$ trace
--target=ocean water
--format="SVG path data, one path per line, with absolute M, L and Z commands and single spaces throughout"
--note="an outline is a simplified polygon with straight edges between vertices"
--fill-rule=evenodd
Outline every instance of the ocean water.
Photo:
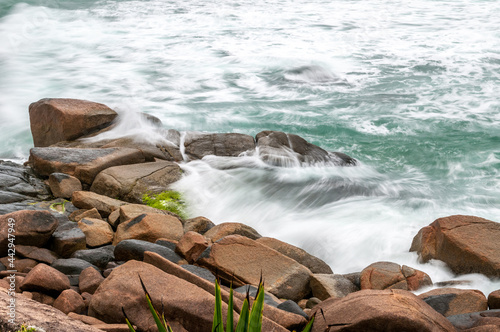
M 175 186 L 184 193 L 192 215 L 203 215 L 217 223 L 231 221 L 245 222 L 264 234 L 295 244 L 325 260 L 336 273 L 355 272 L 378 260 L 392 261 L 418 268 L 430 274 L 434 281 L 471 280 L 469 287 L 482 290 L 486 294 L 500 287 L 500 281 L 477 275 L 454 276 L 442 262 L 418 263 L 416 254 L 407 252 L 417 231 L 440 217 L 456 214 L 474 215 L 500 222 L 500 2 L 483 0 L 430 1 L 362 0 L 282 0 L 150 1 L 86 0 L 1 0 L 0 5 L 0 159 L 25 160 L 33 143 L 29 129 L 28 104 L 46 97 L 80 98 L 104 103 L 123 114 L 125 130 L 113 134 L 133 133 L 149 139 L 149 127 L 136 128 L 132 114 L 141 110 L 159 117 L 167 128 L 213 132 L 236 132 L 254 135 L 263 130 L 278 130 L 297 134 L 322 148 L 346 153 L 360 161 L 357 167 L 306 167 L 272 168 L 250 156 L 235 160 L 212 158 L 183 164 L 187 176 Z

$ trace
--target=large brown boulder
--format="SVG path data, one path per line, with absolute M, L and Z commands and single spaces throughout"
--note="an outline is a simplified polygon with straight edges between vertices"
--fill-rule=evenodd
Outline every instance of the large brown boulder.
M 150 242 L 154 242 L 157 240 L 162 238 L 174 240 L 179 240 L 183 235 L 183 228 L 182 224 L 178 218 L 169 215 L 159 214 L 142 214 L 121 224 L 117 228 L 113 242 L 114 246 L 123 240 L 132 239 L 142 240 Z
M 9 322 L 11 310 L 10 303 L 11 298 L 5 289 L 0 288 L 0 331 L 19 331 L 22 324 L 27 325 L 32 325 L 40 328 L 46 331 L 67 331 L 90 332 L 104 332 L 104 331 L 70 318 L 62 312 L 52 307 L 27 298 L 23 296 L 17 296 L 15 306 L 15 316 L 14 323 Z
M 62 292 L 56 299 L 53 304 L 53 307 L 60 310 L 66 314 L 71 312 L 80 313 L 84 311 L 85 305 L 82 296 L 73 289 L 67 289 Z
M 62 273 L 54 268 L 42 263 L 34 267 L 26 276 L 23 281 L 19 286 L 21 290 L 26 291 L 38 291 L 49 294 L 58 294 L 63 291 L 70 288 L 70 282 L 67 276 Z
M 196 232 L 190 231 L 185 233 L 176 245 L 175 252 L 185 258 L 189 263 L 193 263 L 204 251 L 209 245 L 207 239 L 202 235 Z
M 434 332 L 441 331 L 451 332 L 456 330 L 452 324 L 443 316 L 438 313 L 423 301 L 408 291 L 392 289 L 394 290 L 364 290 L 350 294 L 342 299 L 331 298 L 317 305 L 314 310 L 317 314 L 317 318 L 314 323 L 312 332 L 336 331 L 379 331 Z M 320 311 L 324 312 L 324 320 Z
M 428 226 L 422 228 L 414 238 L 411 246 L 410 251 L 416 251 L 423 262 L 427 262 L 431 259 L 437 259 L 445 262 L 453 272 L 458 274 L 479 273 L 492 277 L 500 277 L 500 236 L 500 223 L 477 217 L 460 215 L 455 215 L 436 220 Z
M 136 261 L 130 261 L 114 269 L 111 273 L 99 287 L 91 299 L 89 309 L 89 315 L 108 323 L 122 323 L 126 320 L 122 312 L 122 308 L 128 316 L 131 322 L 143 331 L 156 331 L 156 327 L 146 304 L 145 295 L 140 283 L 139 276 L 143 281 L 145 286 L 152 297 L 153 304 L 158 308 L 164 308 L 166 319 L 177 322 L 190 332 L 203 332 L 211 330 L 213 317 L 214 297 L 208 292 L 186 281 L 170 275 L 147 263 Z M 227 312 L 227 305 L 223 304 L 223 313 Z
M 402 267 L 398 264 L 390 262 L 376 262 L 363 269 L 361 273 L 360 280 L 361 289 L 372 289 L 376 290 L 391 289 L 416 290 L 422 287 L 432 285 L 432 282 L 429 276 L 423 272 L 406 266 Z
M 342 153 L 336 152 L 328 152 L 319 147 L 308 142 L 299 136 L 287 133 L 274 131 L 262 131 L 256 135 L 256 140 L 260 158 L 267 163 L 278 166 L 299 166 L 303 164 L 330 164 L 342 166 L 352 166 L 357 164 L 356 160 Z
M 478 290 L 447 288 L 438 288 L 422 294 L 418 296 L 438 312 L 447 317 L 450 316 L 468 313 L 483 311 L 487 309 L 488 307 L 487 299 L 483 293 Z
M 308 253 L 302 249 L 282 241 L 272 238 L 267 237 L 263 237 L 256 240 L 256 241 L 269 247 L 293 259 L 299 263 L 310 269 L 312 273 L 319 274 L 333 274 L 333 272 L 328 264 L 327 264 L 322 260 Z
M 218 133 L 212 134 L 208 133 L 188 132 L 186 135 L 184 142 L 185 150 L 186 155 L 191 159 L 201 159 L 205 156 L 210 155 L 236 157 L 247 151 L 253 151 L 255 148 L 255 143 L 254 138 L 248 135 L 233 133 Z
M 0 216 L 0 251 L 6 255 L 9 243 L 13 243 L 15 245 L 27 245 L 41 247 L 45 245 L 55 231 L 58 225 L 58 221 L 50 212 L 46 211 L 22 210 Z M 9 232 L 9 229 L 13 229 L 15 233 Z M 11 234 L 10 240 L 9 238 L 9 234 Z M 11 236 L 15 234 L 15 238 Z
M 79 179 L 70 175 L 62 173 L 51 173 L 48 182 L 51 190 L 54 197 L 63 198 L 67 199 L 72 197 L 73 192 L 82 190 L 82 185 Z
M 280 253 L 249 238 L 238 235 L 231 235 L 223 238 L 208 248 L 196 262 L 196 264 L 206 267 L 229 282 L 232 281 L 235 286 L 241 286 L 247 284 L 258 285 L 262 274 L 264 281 L 265 290 L 279 297 L 297 301 L 303 298 L 310 290 L 309 285 L 309 281 L 312 274 L 309 269 L 298 263 L 294 260 Z
M 114 233 L 110 225 L 105 221 L 98 219 L 89 218 L 85 218 L 78 222 L 78 227 L 84 232 L 86 239 L 86 243 L 88 247 L 98 247 L 112 243 L 114 237 Z
M 176 163 L 165 161 L 157 161 L 159 162 L 142 163 L 139 168 L 135 165 L 127 165 L 111 167 L 106 169 L 98 174 L 93 183 L 90 190 L 99 194 L 124 200 L 129 202 L 142 203 L 142 198 L 144 194 L 157 194 L 168 189 L 171 184 L 179 180 L 182 176 L 182 172 L 180 168 Z
M 64 173 L 76 177 L 84 184 L 91 185 L 98 173 L 105 169 L 113 166 L 142 163 L 146 161 L 142 152 L 138 149 L 120 148 L 86 149 L 80 149 L 53 147 L 41 147 L 39 148 L 32 148 L 30 151 L 29 163 L 37 174 L 44 177 L 54 173 Z
M 118 114 L 105 105 L 89 101 L 73 99 L 41 99 L 40 101 L 33 103 L 29 106 L 29 110 L 31 129 L 35 147 L 45 147 L 61 141 L 72 140 L 110 125 Z

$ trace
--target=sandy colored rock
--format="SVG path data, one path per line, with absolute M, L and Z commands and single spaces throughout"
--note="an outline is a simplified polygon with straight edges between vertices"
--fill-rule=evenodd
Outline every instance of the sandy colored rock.
M 63 291 L 70 288 L 70 283 L 68 277 L 59 271 L 45 264 L 41 263 L 36 266 L 28 273 L 23 281 L 19 286 L 21 290 L 26 291 L 36 291 L 43 292 L 49 294 L 58 294 Z
M 101 273 L 96 270 L 92 267 L 88 267 L 81 272 L 79 276 L 79 288 L 82 293 L 86 292 L 90 294 L 94 294 L 94 293 L 99 286 L 104 280 L 104 278 Z
M 114 233 L 110 225 L 106 222 L 100 219 L 85 218 L 78 222 L 78 226 L 84 233 L 86 237 L 86 242 L 87 246 L 92 247 L 97 247 L 109 244 L 113 242 Z
M 423 262 L 427 262 L 431 259 L 437 259 L 446 263 L 452 271 L 458 274 L 476 273 L 480 273 L 490 277 L 500 277 L 500 239 L 500 224 L 489 220 L 473 216 L 455 215 L 436 220 L 428 226 L 422 228 L 414 238 L 411 246 L 410 251 L 416 251 Z
M 70 99 L 49 98 L 47 99 L 42 99 L 30 105 L 29 110 L 31 129 L 35 147 L 44 147 L 61 141 L 72 140 L 84 135 L 103 128 L 110 125 L 118 114 L 105 105 L 84 100 Z
M 180 218 L 175 214 L 169 211 L 157 209 L 143 204 L 126 204 L 119 207 L 120 217 L 120 223 L 133 219 L 143 214 L 163 214 L 173 216 L 177 218 L 182 222 Z
M 233 284 L 237 287 L 247 284 L 258 285 L 260 280 L 261 272 L 265 279 L 265 290 L 281 298 L 289 299 L 297 301 L 303 298 L 310 290 L 309 285 L 309 281 L 312 274 L 307 268 L 286 256 L 249 238 L 239 235 L 230 235 L 223 238 L 208 248 L 196 262 L 197 265 L 206 267 L 213 272 L 217 271 L 220 277 L 229 282 L 233 279 Z
M 404 331 L 435 332 L 439 331 L 454 332 L 455 328 L 446 318 L 438 313 L 423 301 L 410 292 L 396 289 L 390 290 L 364 290 L 350 294 L 342 299 L 331 298 L 317 305 L 313 311 L 318 313 L 317 317 L 323 316 L 318 311 L 323 310 L 325 319 L 317 319 L 312 327 L 312 332 L 337 331 Z M 331 326 L 328 330 L 327 325 Z
M 211 228 L 211 229 L 204 233 L 205 237 L 213 242 L 215 242 L 226 236 L 231 235 L 239 235 L 244 236 L 253 240 L 260 238 L 261 236 L 256 230 L 251 227 L 241 223 L 231 222 L 226 222 L 217 225 Z
M 81 212 L 79 213 L 74 215 L 72 220 L 76 222 L 78 222 L 85 218 L 99 219 L 102 220 L 102 218 L 97 209 L 96 208 L 93 208 L 88 210 L 81 209 L 74 212 Z
M 209 244 L 206 238 L 202 235 L 192 231 L 188 231 L 190 232 L 185 233 L 179 241 L 175 249 L 176 253 L 184 257 L 187 261 L 191 263 L 195 261 L 203 252 L 207 247 L 208 249 Z
M 67 289 L 62 292 L 56 299 L 53 304 L 53 307 L 67 314 L 70 312 L 80 313 L 84 310 L 85 306 L 83 299 L 80 294 L 75 291 L 71 289 Z
M 15 232 L 15 245 L 26 245 L 40 247 L 44 246 L 48 241 L 58 226 L 58 221 L 50 212 L 46 211 L 22 210 L 0 216 L 0 252 L 7 253 L 9 243 L 14 241 L 12 237 L 10 242 L 9 241 L 8 237 L 9 222 L 15 230 Z
M 61 173 L 52 173 L 49 177 L 48 183 L 52 193 L 54 197 L 61 198 L 70 199 L 74 191 L 82 191 L 82 185 L 79 179 L 73 176 L 67 174 Z
M 376 262 L 363 269 L 360 279 L 361 281 L 361 289 L 373 289 L 377 290 L 390 289 L 402 289 L 407 290 L 407 282 L 400 265 L 390 262 Z
M 145 193 L 157 194 L 169 189 L 170 185 L 181 178 L 182 172 L 178 164 L 167 161 L 143 163 L 139 168 L 135 165 L 127 165 L 111 167 L 99 173 L 95 179 L 90 190 L 99 194 L 118 198 L 129 202 L 142 203 L 142 198 Z
M 202 234 L 206 233 L 207 231 L 215 226 L 215 224 L 207 218 L 201 216 L 195 218 L 187 219 L 184 223 L 184 232 L 186 233 L 190 231 L 193 231 Z
M 132 239 L 142 240 L 154 243 L 157 239 L 163 238 L 175 240 L 179 240 L 183 235 L 183 229 L 182 224 L 178 218 L 169 215 L 159 214 L 142 214 L 132 219 L 120 224 L 117 228 L 115 236 L 113 241 L 113 245 L 116 245 L 123 240 Z
M 330 266 L 320 259 L 308 253 L 302 249 L 274 238 L 262 237 L 256 240 L 256 241 L 269 247 L 291 258 L 310 269 L 312 273 L 317 274 L 333 274 L 333 272 L 330 267 Z
M 81 209 L 91 209 L 96 208 L 103 217 L 107 217 L 110 213 L 119 208 L 123 205 L 128 203 L 118 200 L 91 192 L 87 191 L 79 191 L 73 193 L 72 199 L 72 203 L 77 207 Z
M 488 308 L 487 298 L 485 296 L 481 291 L 477 290 L 449 288 L 439 288 L 419 295 L 418 297 L 423 300 L 438 312 L 445 316 L 450 316 L 468 313 L 483 311 Z
M 318 298 L 321 300 L 325 300 L 331 297 L 336 298 L 340 298 L 344 297 L 353 292 L 359 291 L 359 288 L 354 285 L 351 281 L 340 275 L 328 274 L 313 274 L 311 278 L 310 284 L 312 291 L 313 296 Z

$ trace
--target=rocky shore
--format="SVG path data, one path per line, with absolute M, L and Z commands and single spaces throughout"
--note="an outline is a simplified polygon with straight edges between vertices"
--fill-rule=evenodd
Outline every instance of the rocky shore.
M 300 331 L 312 315 L 318 315 L 312 331 L 500 331 L 500 289 L 487 295 L 477 290 L 453 288 L 454 283 L 435 284 L 425 272 L 391 262 L 375 262 L 362 270 L 348 274 L 337 274 L 322 260 L 293 245 L 259 234 L 258 230 L 237 222 L 215 224 L 205 217 L 185 218 L 174 213 L 144 205 L 142 199 L 144 193 L 157 194 L 168 190 L 183 174 L 180 164 L 213 155 L 228 158 L 255 155 L 271 167 L 307 166 L 320 164 L 335 167 L 356 167 L 356 160 L 342 153 L 327 151 L 293 134 L 265 130 L 254 137 L 237 133 L 214 134 L 161 129 L 161 121 L 150 116 L 140 115 L 143 120 L 156 127 L 163 139 L 154 143 L 129 137 L 96 140 L 94 136 L 108 132 L 116 126 L 117 113 L 102 104 L 72 99 L 43 99 L 29 106 L 31 129 L 35 145 L 25 166 L 0 161 L 0 331 L 16 331 L 23 325 L 37 326 L 40 331 L 128 331 L 122 308 L 139 331 L 157 331 L 147 306 L 139 278 L 143 280 L 156 306 L 162 308 L 174 331 L 204 332 L 212 329 L 215 274 L 222 279 L 222 299 L 227 303 L 229 296 L 228 287 L 231 281 L 236 290 L 235 315 L 237 319 L 247 288 L 254 292 L 262 275 L 265 281 L 266 297 L 262 331 Z M 417 252 L 423 263 L 432 259 L 443 261 L 455 274 L 479 273 L 491 278 L 500 278 L 500 223 L 476 217 L 455 215 L 437 219 L 418 231 L 408 249 Z M 413 292 L 427 288 L 432 289 L 417 296 Z

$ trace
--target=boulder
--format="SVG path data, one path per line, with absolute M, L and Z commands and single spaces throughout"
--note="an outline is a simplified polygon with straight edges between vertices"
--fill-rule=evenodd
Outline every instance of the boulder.
M 226 236 L 231 235 L 239 235 L 244 236 L 253 240 L 260 238 L 261 236 L 256 230 L 251 227 L 241 223 L 231 222 L 225 222 L 227 223 L 222 223 L 215 226 L 203 234 L 205 237 L 213 242 L 215 242 Z
M 117 261 L 122 261 L 137 260 L 142 261 L 144 257 L 144 253 L 148 251 L 157 253 L 163 257 L 175 263 L 176 263 L 183 259 L 179 256 L 172 250 L 170 248 L 149 242 L 140 240 L 131 239 L 129 240 L 124 240 L 117 244 L 115 248 L 114 254 Z
M 308 165 L 319 164 L 330 164 L 338 166 L 353 166 L 357 164 L 356 160 L 342 153 L 336 152 L 328 152 L 319 147 L 308 142 L 299 136 L 282 132 L 272 131 L 262 131 L 256 135 L 257 148 L 260 158 L 266 163 L 277 166 L 299 166 L 304 164 Z
M 359 288 L 346 278 L 340 275 L 328 274 L 313 274 L 311 278 L 310 285 L 312 292 L 313 296 L 318 298 L 321 300 L 325 300 L 331 297 L 336 298 L 340 298 L 344 297 L 353 292 L 359 291 Z
M 107 217 L 110 213 L 119 208 L 123 205 L 128 203 L 122 201 L 105 196 L 97 194 L 93 192 L 83 191 L 73 192 L 72 203 L 77 207 L 81 209 L 89 209 L 96 208 L 103 217 Z
M 186 270 L 195 275 L 208 281 L 214 284 L 216 279 L 212 272 L 207 269 L 194 265 L 184 264 L 180 266 Z M 145 260 L 146 262 L 146 257 Z
M 71 319 L 78 320 L 88 325 L 92 325 L 105 324 L 104 322 L 93 317 L 92 317 L 85 315 L 81 315 L 74 312 L 71 312 L 67 314 Z
M 57 219 L 48 211 L 37 211 L 23 210 L 0 216 L 0 252 L 6 253 L 10 242 L 16 245 L 27 245 L 41 247 L 45 245 L 55 231 L 58 225 Z M 15 229 L 15 241 L 12 235 L 9 240 L 9 229 Z
M 11 296 L 8 295 L 7 290 L 0 289 L 0 318 L 0 331 L 19 331 L 22 324 L 33 325 L 45 331 L 67 331 L 90 332 L 104 332 L 101 330 L 76 320 L 71 319 L 62 312 L 48 305 L 42 304 L 36 301 L 20 296 L 16 298 L 15 316 L 14 323 L 9 322 L 11 312 L 9 307 Z
M 166 259 L 155 253 L 150 252 L 146 252 L 144 256 L 144 262 L 151 264 L 155 266 L 169 274 L 185 280 L 199 287 L 212 294 L 214 287 L 214 283 L 206 280 L 190 272 L 176 264 Z M 263 314 L 264 315 L 263 322 L 263 331 L 268 331 L 264 329 L 267 325 L 268 326 L 266 321 L 269 319 L 284 327 L 289 330 L 297 330 L 305 325 L 306 321 L 302 316 L 286 312 L 265 304 Z M 234 305 L 235 311 L 240 312 L 242 307 L 245 295 L 234 292 Z M 227 303 L 229 299 L 229 292 L 222 286 L 221 293 L 221 297 L 224 302 Z
M 85 218 L 99 219 L 102 220 L 101 216 L 96 208 L 85 210 L 87 209 L 80 209 L 72 213 L 68 218 L 73 221 L 78 222 Z
M 66 275 L 74 275 L 78 276 L 82 271 L 89 267 L 91 267 L 97 270 L 99 269 L 90 263 L 84 260 L 76 258 L 70 258 L 66 259 L 59 259 L 55 261 L 51 266 Z
M 209 133 L 187 132 L 185 137 L 184 144 L 185 148 L 185 152 L 189 159 L 193 160 L 197 159 L 201 159 L 205 156 L 211 155 L 232 157 L 236 157 L 247 151 L 253 151 L 255 148 L 255 143 L 254 138 L 248 135 L 233 133 L 217 133 L 213 134 Z
M 90 294 L 94 294 L 94 293 L 99 286 L 104 280 L 104 277 L 98 271 L 91 267 L 88 267 L 80 273 L 79 278 L 79 288 L 82 293 L 86 292 Z
M 46 147 L 42 148 L 32 148 L 30 151 L 29 163 L 37 174 L 44 177 L 54 173 L 64 173 L 76 177 L 84 184 L 91 185 L 98 173 L 105 169 L 113 166 L 142 163 L 145 162 L 145 158 L 141 151 L 136 149 L 122 148 L 82 149 L 51 147 Z
M 419 295 L 418 297 L 423 300 L 439 313 L 445 316 L 450 316 L 481 311 L 487 310 L 488 306 L 487 299 L 481 291 L 477 290 L 449 288 L 439 288 Z
M 85 249 L 86 247 L 86 238 L 83 232 L 76 223 L 71 222 L 67 222 L 67 223 L 60 225 L 57 229 L 52 235 L 50 242 L 50 246 L 51 250 L 61 257 L 66 258 L 71 256 L 75 251 Z
M 67 174 L 61 173 L 51 173 L 48 182 L 51 190 L 54 197 L 63 198 L 67 198 L 67 199 L 71 198 L 73 192 L 82 190 L 82 185 L 79 179 L 73 176 Z
M 485 311 L 449 316 L 447 318 L 454 326 L 458 331 L 466 330 L 468 332 L 494 332 L 499 330 L 500 322 L 500 310 L 488 310 Z
M 16 254 L 24 257 L 33 259 L 39 262 L 45 263 L 50 265 L 55 260 L 59 258 L 57 254 L 49 250 L 44 248 L 40 248 L 33 246 L 20 245 L 16 245 Z
M 155 331 L 155 325 L 152 317 L 145 303 L 145 296 L 139 280 L 141 278 L 146 288 L 151 295 L 153 304 L 158 308 L 164 307 L 165 311 L 165 318 L 169 321 L 174 321 L 180 324 L 187 330 L 191 332 L 203 331 L 209 331 L 212 327 L 214 297 L 208 292 L 184 280 L 168 274 L 149 264 L 136 261 L 130 261 L 116 269 L 109 275 L 92 297 L 89 308 L 89 315 L 109 323 L 120 323 L 124 321 L 122 307 L 133 325 L 137 325 L 138 329 L 145 331 Z M 227 312 L 227 305 L 223 302 L 223 313 Z
M 203 252 L 209 245 L 208 241 L 201 234 L 194 232 L 190 231 L 185 233 L 179 241 L 175 249 L 176 253 L 184 257 L 188 262 L 193 263 Z
M 80 294 L 72 289 L 67 289 L 62 292 L 56 299 L 53 304 L 53 307 L 67 314 L 71 312 L 80 313 L 84 310 L 85 306 L 83 299 Z
M 177 215 L 169 211 L 157 209 L 146 205 L 140 204 L 129 204 L 120 206 L 119 210 L 120 216 L 120 223 L 133 219 L 143 214 L 163 214 L 173 216 L 181 220 Z
M 396 263 L 388 262 L 376 262 L 363 269 L 360 276 L 360 281 L 361 289 L 377 289 L 375 290 L 392 289 L 416 290 L 422 287 L 432 285 L 432 282 L 429 276 L 423 272 L 407 266 L 402 267 Z
M 63 291 L 70 288 L 70 283 L 68 277 L 59 271 L 45 264 L 41 263 L 36 266 L 28 273 L 23 281 L 19 286 L 21 290 L 26 291 L 30 291 L 41 292 L 46 293 L 51 295 L 58 294 Z
M 244 285 L 233 289 L 235 293 L 239 293 L 245 296 L 248 292 L 250 299 L 255 299 L 257 295 L 258 290 L 258 286 L 248 285 Z M 277 308 L 279 304 L 283 302 L 278 298 L 274 295 L 270 293 L 265 291 L 264 294 L 264 303 L 267 305 Z M 288 300 L 286 301 L 290 301 L 292 300 Z
M 49 99 L 42 99 L 30 105 L 29 110 L 31 129 L 35 147 L 45 147 L 61 141 L 72 140 L 76 139 L 82 136 L 106 127 L 108 127 L 118 114 L 105 105 L 89 101 L 73 99 L 67 99 L 51 98 Z
M 496 290 L 488 295 L 488 305 L 489 309 L 500 309 L 500 290 Z
M 179 180 L 182 176 L 182 172 L 178 164 L 167 161 L 143 163 L 139 168 L 135 165 L 127 165 L 111 167 L 104 170 L 98 174 L 94 181 L 90 190 L 99 194 L 118 198 L 129 202 L 142 203 L 142 198 L 145 193 L 156 194 L 168 190 L 171 184 Z
M 124 240 L 131 239 L 143 240 L 145 241 L 154 242 L 158 239 L 163 238 L 175 240 L 179 240 L 183 235 L 183 228 L 182 224 L 178 218 L 169 215 L 159 214 L 142 214 L 121 224 L 117 228 L 113 242 L 114 246 Z
M 278 310 L 279 309 L 299 315 L 303 316 L 305 319 L 309 320 L 309 318 L 307 314 L 300 308 L 296 302 L 289 300 L 287 300 L 277 305 Z
M 109 245 L 103 247 L 91 249 L 79 250 L 74 252 L 71 256 L 71 258 L 78 258 L 86 261 L 102 269 L 106 268 L 108 263 L 114 260 L 114 246 Z
M 85 218 L 78 222 L 78 226 L 84 233 L 86 237 L 86 243 L 88 247 L 98 247 L 112 243 L 114 235 L 114 233 L 110 225 L 106 222 L 100 219 Z
M 431 332 L 442 331 L 451 332 L 456 330 L 452 324 L 444 317 L 435 311 L 423 301 L 408 291 L 393 289 L 391 290 L 364 290 L 350 294 L 342 299 L 331 298 L 317 305 L 313 311 L 317 313 L 317 317 L 322 317 L 320 310 L 324 312 L 324 319 L 316 319 L 312 329 L 313 332 L 334 331 L 407 331 Z
M 208 248 L 196 262 L 197 265 L 206 267 L 213 272 L 217 271 L 219 276 L 229 282 L 232 281 L 235 286 L 241 286 L 247 284 L 258 285 L 261 277 L 264 276 L 265 286 L 265 290 L 281 298 L 290 299 L 296 301 L 300 300 L 310 291 L 309 284 L 311 273 L 307 268 L 286 256 L 249 238 L 239 235 L 230 235 L 223 238 Z
M 266 237 L 262 237 L 256 240 L 256 241 L 269 247 L 293 259 L 311 270 L 312 273 L 319 274 L 333 274 L 333 272 L 330 267 L 330 266 L 320 259 L 308 253 L 304 250 L 295 246 L 273 238 Z
M 500 241 L 497 240 L 500 236 L 500 223 L 477 217 L 460 215 L 456 215 L 438 219 L 428 226 L 422 228 L 414 238 L 411 246 L 410 251 L 416 251 L 423 262 L 427 262 L 431 259 L 437 259 L 446 263 L 451 270 L 457 274 L 480 273 L 490 277 L 500 277 Z
M 195 218 L 187 219 L 184 223 L 184 232 L 186 233 L 190 231 L 199 232 L 197 233 L 203 234 L 215 226 L 213 222 L 206 218 L 201 216 Z

